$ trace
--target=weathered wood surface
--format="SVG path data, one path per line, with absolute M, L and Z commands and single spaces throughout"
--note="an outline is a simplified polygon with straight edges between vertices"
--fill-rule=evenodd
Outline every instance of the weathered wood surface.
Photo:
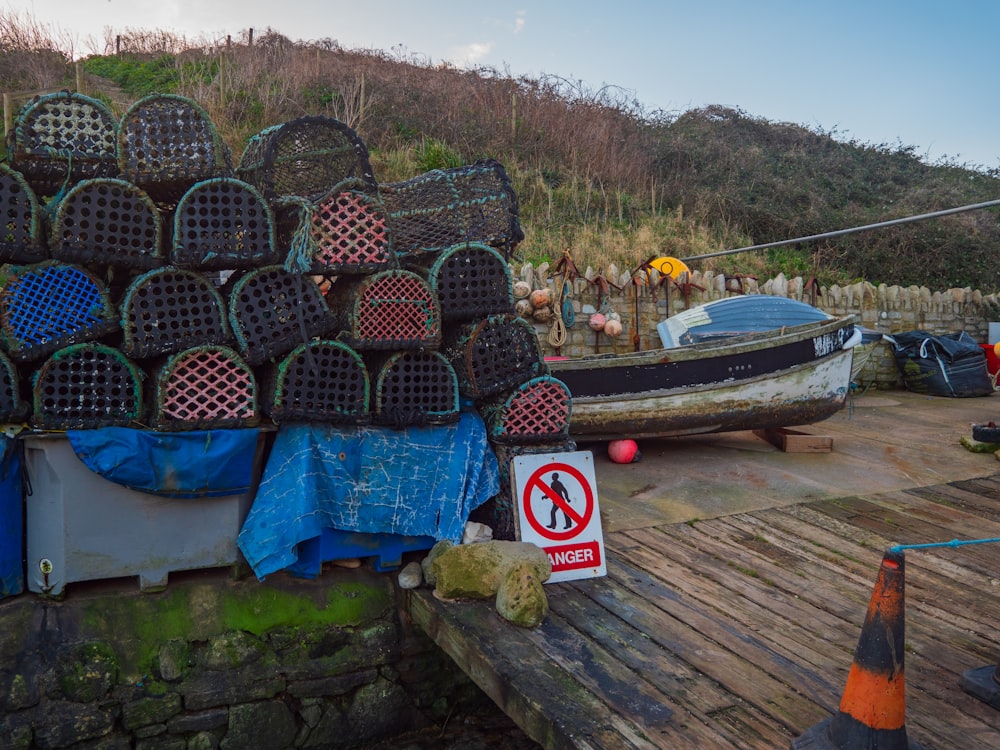
M 425 589 L 410 593 L 411 615 L 532 738 L 548 748 L 788 748 L 792 739 L 837 710 L 883 555 L 888 546 L 1000 536 L 1000 474 L 996 475 L 907 490 L 819 501 L 688 522 L 607 533 L 608 575 L 603 578 L 547 586 L 552 613 L 540 628 L 525 631 L 500 620 L 490 602 L 441 603 Z M 906 723 L 908 735 L 926 748 L 1000 748 L 1000 712 L 963 692 L 958 681 L 965 670 L 999 663 L 1000 648 L 1000 545 L 987 544 L 906 552 Z

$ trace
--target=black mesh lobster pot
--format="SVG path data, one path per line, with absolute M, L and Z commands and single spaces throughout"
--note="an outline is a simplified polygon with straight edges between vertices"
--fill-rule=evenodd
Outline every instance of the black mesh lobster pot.
M 281 197 L 294 195 L 316 201 L 345 179 L 358 178 L 374 192 L 376 184 L 369 158 L 368 148 L 353 129 L 336 119 L 318 116 L 307 116 L 271 127 L 250 138 L 240 160 L 236 175 L 257 187 L 269 202 Z
M 309 278 L 286 270 L 279 266 L 269 266 L 246 273 L 236 282 L 229 295 L 228 314 L 231 327 L 241 354 L 251 366 L 259 365 L 272 358 L 287 354 L 299 344 L 330 332 L 335 322 L 317 284 Z
M 32 388 L 33 394 L 32 424 L 35 428 L 51 430 L 90 429 L 113 426 L 125 426 L 141 420 L 143 412 L 142 379 L 143 373 L 117 349 L 99 343 L 89 342 L 70 346 L 54 352 L 36 372 Z
M 339 424 L 363 424 L 370 420 L 370 382 L 367 367 L 359 354 L 345 343 L 329 340 L 315 340 L 298 346 L 278 363 L 269 366 L 262 384 L 262 410 L 276 423 L 299 422 L 317 422 Z
M 21 174 L 4 164 L 0 164 L 0 213 L 5 219 L 0 236 L 0 262 L 31 263 L 42 261 L 47 257 L 42 218 L 42 210 L 34 192 Z
M 120 329 L 117 313 L 100 281 L 88 271 L 79 267 L 54 261 L 45 261 L 38 264 L 16 268 L 9 274 L 6 285 L 0 291 L 0 325 L 6 347 L 12 359 L 18 362 L 37 360 L 71 344 L 98 339 Z
M 20 387 L 20 377 L 16 367 L 6 355 L 0 353 L 0 422 L 10 423 L 24 421 L 30 410 L 30 404 L 22 398 Z
M 257 380 L 250 368 L 234 349 L 223 346 L 198 346 L 173 354 L 155 370 L 152 423 L 157 430 L 172 431 L 250 427 L 259 423 Z
M 510 391 L 479 404 L 479 410 L 487 426 L 488 436 L 491 441 L 506 443 L 528 444 L 555 440 L 568 435 L 572 401 L 570 391 L 563 382 L 547 374 L 530 379 Z
M 121 175 L 148 193 L 157 203 L 172 207 L 195 183 L 208 179 L 233 176 L 231 154 L 205 110 L 192 100 L 174 95 L 154 94 L 136 101 L 123 116 L 118 134 L 118 159 Z
M 170 252 L 170 262 L 181 267 L 206 270 L 257 268 L 282 261 L 277 247 L 273 212 L 258 190 L 248 183 L 232 178 L 223 177 L 197 183 L 184 194 L 179 202 L 174 215 L 173 245 Z
M 391 246 L 385 211 L 380 201 L 359 190 L 344 188 L 337 188 L 315 203 L 302 198 L 285 199 L 280 202 L 279 241 L 282 246 L 291 248 L 288 263 L 305 272 L 322 275 L 364 274 L 386 269 L 396 261 Z
M 509 265 L 495 249 L 480 243 L 469 243 L 447 249 L 437 256 L 429 268 L 423 271 L 432 290 L 439 300 L 443 322 L 465 321 L 483 318 L 493 314 L 509 313 L 514 311 L 513 282 Z
M 15 120 L 9 152 L 11 166 L 20 171 L 38 196 L 54 196 L 65 185 L 85 179 L 116 176 L 119 170 L 116 151 L 117 121 L 107 106 L 102 102 L 79 93 L 64 91 L 36 97 L 21 108 Z
M 433 351 L 403 351 L 389 354 L 373 355 L 368 363 L 373 383 L 372 423 L 395 428 L 449 424 L 458 421 L 460 407 L 457 378 L 452 366 L 441 353 Z
M 163 265 L 162 238 L 162 224 L 159 212 L 148 195 L 132 183 L 117 178 L 94 178 L 77 183 L 57 204 L 49 242 L 51 257 L 71 263 L 102 263 L 118 267 L 143 270 Z
M 503 250 L 506 257 L 524 237 L 519 221 L 517 198 L 504 168 L 495 160 L 481 160 L 472 165 L 431 171 L 402 182 L 380 185 L 379 193 L 386 207 L 393 240 L 393 248 L 397 255 L 438 252 L 452 246 L 469 242 L 478 242 Z
M 393 270 L 362 277 L 340 277 L 327 297 L 342 334 L 338 337 L 360 350 L 438 349 L 442 337 L 440 307 L 436 298 L 425 280 L 412 271 Z
M 544 360 L 534 328 L 529 322 L 513 314 L 492 315 L 481 321 L 463 324 L 450 329 L 442 348 L 457 373 L 461 395 L 474 399 L 483 399 L 511 389 L 535 377 L 548 374 L 548 368 Z
M 149 271 L 137 277 L 129 284 L 121 304 L 121 319 L 123 334 L 121 349 L 130 358 L 143 359 L 155 356 L 173 354 L 198 345 L 231 345 L 233 341 L 222 296 L 205 276 L 193 271 L 169 267 Z

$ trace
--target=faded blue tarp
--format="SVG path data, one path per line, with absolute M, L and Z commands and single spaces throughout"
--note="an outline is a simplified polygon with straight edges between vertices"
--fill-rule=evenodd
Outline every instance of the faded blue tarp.
M 238 538 L 238 545 L 259 579 L 297 562 L 297 544 L 319 536 L 324 528 L 355 532 L 431 536 L 439 540 L 460 541 L 470 512 L 500 491 L 497 461 L 488 443 L 484 422 L 476 412 L 464 412 L 456 424 L 438 427 L 410 427 L 402 430 L 374 427 L 339 427 L 331 425 L 282 425 L 277 434 L 256 497 Z
M 22 593 L 24 585 L 23 553 L 24 521 L 21 473 L 22 466 L 20 446 L 16 440 L 0 434 L 0 444 L 3 448 L 0 452 L 0 599 Z
M 79 459 L 92 471 L 111 481 L 137 491 L 176 498 L 214 497 L 244 494 L 252 488 L 254 474 L 254 463 L 259 431 L 255 429 L 207 430 L 175 433 L 141 430 L 123 427 L 108 427 L 92 430 L 70 430 L 66 436 Z

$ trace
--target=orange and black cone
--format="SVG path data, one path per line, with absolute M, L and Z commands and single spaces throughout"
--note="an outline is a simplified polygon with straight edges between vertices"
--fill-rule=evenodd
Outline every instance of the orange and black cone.
M 920 750 L 920 745 L 908 739 L 905 727 L 904 631 L 904 553 L 890 550 L 885 553 L 839 708 L 835 715 L 811 728 L 791 743 L 794 750 Z

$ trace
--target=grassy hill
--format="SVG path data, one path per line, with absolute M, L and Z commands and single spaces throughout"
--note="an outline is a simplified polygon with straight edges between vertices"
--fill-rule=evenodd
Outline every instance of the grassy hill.
M 69 52 L 19 18 L 0 12 L 0 90 L 13 91 L 71 88 L 81 79 L 86 93 L 107 100 L 119 116 L 130 102 L 152 91 L 190 96 L 206 109 L 237 160 L 250 136 L 269 126 L 308 114 L 336 117 L 354 128 L 368 145 L 379 182 L 395 182 L 434 168 L 457 166 L 488 156 L 503 162 L 515 183 L 526 237 L 517 254 L 536 263 L 557 258 L 568 248 L 579 266 L 634 268 L 653 255 L 691 256 L 827 232 L 1000 198 L 1000 173 L 976 165 L 921 162 L 912 146 L 860 143 L 794 124 L 771 122 L 736 109 L 712 107 L 679 113 L 648 112 L 613 86 L 593 91 L 559 77 L 523 78 L 492 69 L 468 70 L 439 66 L 377 50 L 346 50 L 330 39 L 300 44 L 269 30 L 254 37 L 193 45 L 162 32 L 132 32 L 109 43 L 108 54 L 83 59 L 78 77 Z M 987 209 L 836 238 L 694 262 L 694 267 L 757 274 L 815 275 L 824 283 L 865 279 L 874 283 L 1000 289 L 1000 211 Z

